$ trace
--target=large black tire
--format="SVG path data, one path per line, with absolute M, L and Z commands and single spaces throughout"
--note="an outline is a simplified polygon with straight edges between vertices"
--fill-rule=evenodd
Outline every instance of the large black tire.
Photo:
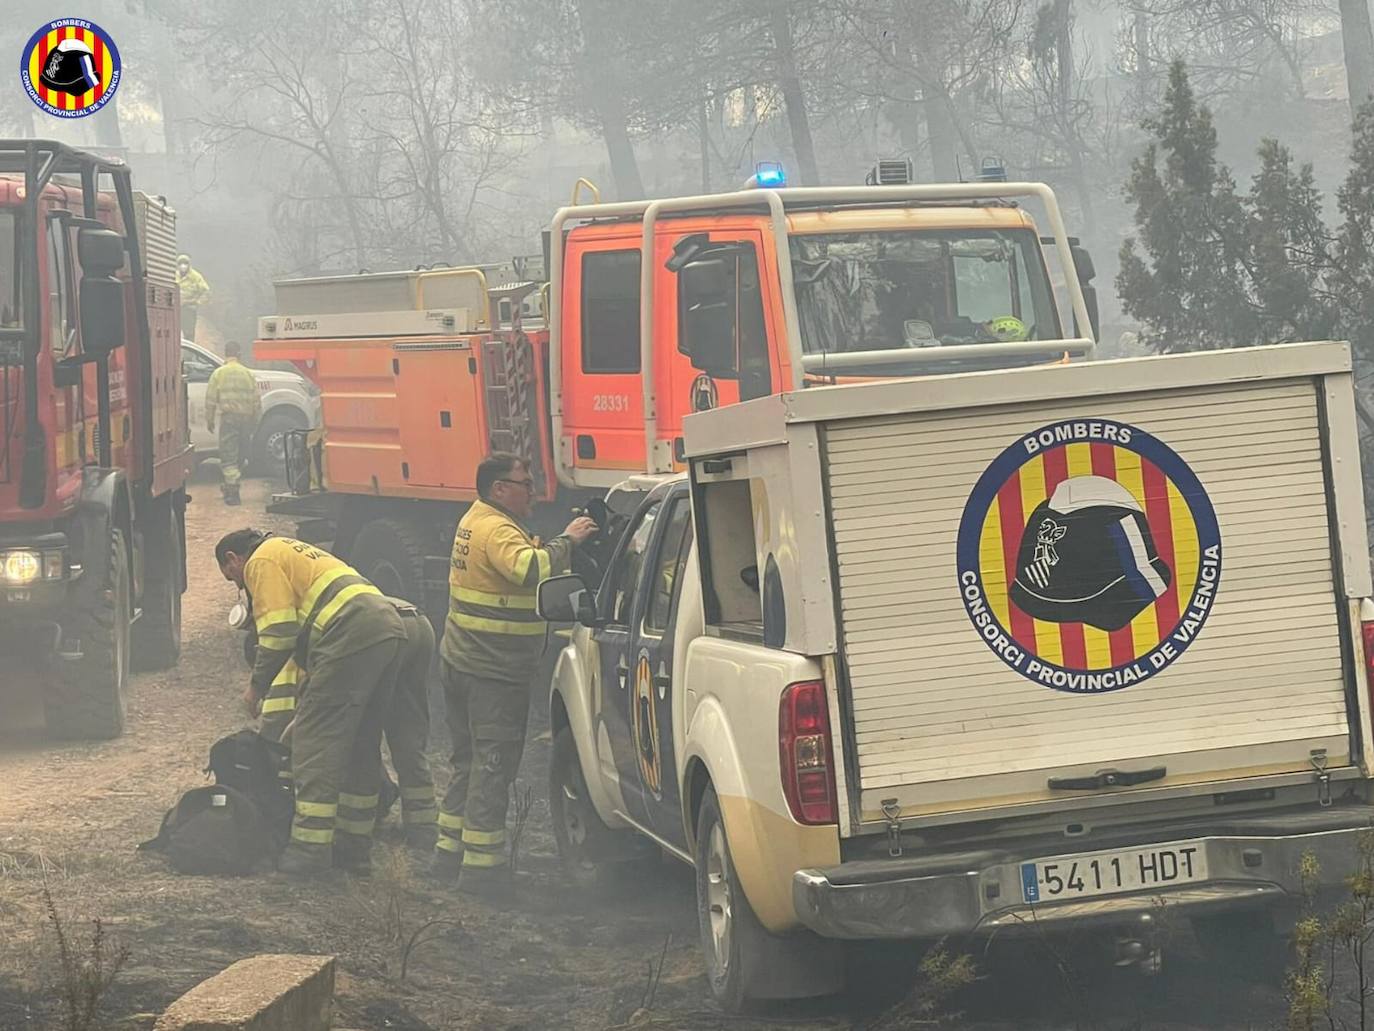
M 112 530 L 108 563 L 104 584 L 78 589 L 64 626 L 64 651 L 80 646 L 81 659 L 58 659 L 59 669 L 45 692 L 45 712 L 49 734 L 58 739 L 108 739 L 120 736 L 125 726 L 130 672 L 130 633 L 131 609 L 129 560 L 123 530 Z
M 798 999 L 833 994 L 843 987 L 843 962 L 837 944 L 804 932 L 783 937 L 766 931 L 758 919 L 737 877 L 716 792 L 708 785 L 698 810 L 694 855 L 699 922 L 708 981 L 717 1001 L 728 1012 L 741 1013 L 762 1000 Z
M 568 880 L 579 890 L 594 891 L 624 888 L 626 879 L 647 875 L 658 863 L 661 852 L 635 832 L 614 830 L 604 823 L 591 802 L 571 728 L 563 725 L 554 735 L 549 770 L 549 799 L 551 823 L 563 871 Z
M 349 564 L 384 593 L 423 606 L 425 602 L 424 589 L 424 559 L 426 552 L 424 531 L 412 524 L 400 519 L 378 519 L 365 524 L 358 533 L 348 553 Z
M 285 444 L 287 434 L 292 431 L 308 428 L 306 418 L 295 410 L 279 408 L 268 413 L 261 421 L 254 436 L 250 465 L 253 474 L 274 478 L 285 477 Z
M 131 660 L 137 670 L 162 670 L 175 666 L 180 656 L 184 557 L 184 543 L 181 520 L 171 494 L 153 503 L 144 540 L 146 573 L 141 617 L 133 626 Z

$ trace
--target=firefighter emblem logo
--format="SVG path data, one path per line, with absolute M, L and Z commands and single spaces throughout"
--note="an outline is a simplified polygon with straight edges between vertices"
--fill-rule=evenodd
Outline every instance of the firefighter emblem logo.
M 633 709 L 632 730 L 639 770 L 644 786 L 656 799 L 661 798 L 662 772 L 660 742 L 652 668 L 648 652 L 641 652 L 636 663 L 634 695 L 631 701 Z
M 80 118 L 97 112 L 113 98 L 120 82 L 121 64 L 118 50 L 109 34 L 93 22 L 72 18 L 64 18 L 47 23 L 33 34 L 21 55 L 20 76 L 25 91 L 36 105 L 52 116 L 64 118 Z
M 1037 429 L 1011 444 L 983 473 L 965 506 L 957 542 L 959 590 L 975 631 L 1002 662 L 1037 684 L 1061 691 L 1094 694 L 1130 687 L 1169 668 L 1198 636 L 1214 605 L 1221 579 L 1222 543 L 1214 508 L 1200 480 L 1174 450 L 1139 427 L 1106 420 L 1072 420 Z
M 701 373 L 694 380 L 690 389 L 690 396 L 691 412 L 698 413 L 712 410 L 719 406 L 718 390 L 715 382 L 712 377 L 705 373 Z

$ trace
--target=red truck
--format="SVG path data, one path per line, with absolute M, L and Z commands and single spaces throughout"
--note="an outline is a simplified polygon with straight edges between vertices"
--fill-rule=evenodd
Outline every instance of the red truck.
M 9 664 L 34 659 L 53 674 L 44 678 L 44 704 L 49 733 L 60 738 L 110 738 L 124 729 L 130 667 L 163 668 L 176 664 L 180 649 L 181 596 L 186 586 L 184 517 L 192 459 L 181 365 L 175 214 L 162 199 L 135 192 L 127 164 L 48 140 L 0 140 L 0 649 Z

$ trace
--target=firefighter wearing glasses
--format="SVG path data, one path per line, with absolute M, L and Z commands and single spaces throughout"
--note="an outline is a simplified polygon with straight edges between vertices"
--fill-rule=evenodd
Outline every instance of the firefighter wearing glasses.
M 535 483 L 525 462 L 515 455 L 496 453 L 483 460 L 477 474 L 478 500 L 463 517 L 455 535 L 450 572 L 450 611 L 441 644 L 442 672 L 448 725 L 452 744 L 453 775 L 441 804 L 434 870 L 440 876 L 457 876 L 460 890 L 498 895 L 508 890 L 506 828 L 509 794 L 524 748 L 530 695 L 545 647 L 546 627 L 534 610 L 538 582 L 568 568 L 572 548 L 597 533 L 596 523 L 584 516 L 573 520 L 564 533 L 541 545 L 521 524 L 533 514 Z
M 406 616 L 372 584 L 339 559 L 305 542 L 246 529 L 227 534 L 216 546 L 216 559 L 224 576 L 251 595 L 258 637 L 255 664 L 245 701 L 258 709 L 287 662 L 294 658 L 299 668 L 310 671 L 308 688 L 297 701 L 290 745 L 297 804 L 289 844 L 278 863 L 279 871 L 305 877 L 336 867 L 364 873 L 368 868 L 381 778 L 380 742 L 409 635 Z

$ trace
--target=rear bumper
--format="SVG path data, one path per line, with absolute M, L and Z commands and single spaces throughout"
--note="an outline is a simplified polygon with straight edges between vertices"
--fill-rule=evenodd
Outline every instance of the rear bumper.
M 1166 847 L 1176 841 L 1200 842 L 1206 853 L 1208 879 L 1198 883 L 1070 901 L 1033 904 L 1022 902 L 1021 863 L 1060 854 L 1076 854 L 1094 849 L 1062 838 L 1054 851 L 1033 844 L 1012 852 L 982 852 L 882 862 L 856 862 L 829 868 L 797 871 L 793 879 L 793 900 L 799 920 L 821 936 L 845 939 L 901 939 L 936 938 L 947 935 L 1009 933 L 1071 922 L 1113 924 L 1149 921 L 1162 905 L 1188 915 L 1217 910 L 1245 908 L 1302 896 L 1304 856 L 1317 859 L 1317 887 L 1339 886 L 1360 864 L 1361 836 L 1371 833 L 1374 807 L 1354 804 L 1336 809 L 1247 820 L 1243 833 L 1199 834 L 1195 829 L 1106 846 L 1103 850 L 1140 846 Z

